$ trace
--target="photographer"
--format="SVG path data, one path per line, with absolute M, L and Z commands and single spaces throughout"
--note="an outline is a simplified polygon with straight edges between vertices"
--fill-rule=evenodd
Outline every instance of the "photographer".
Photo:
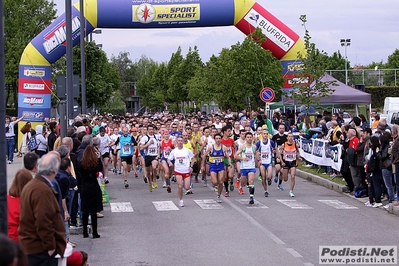
M 11 164 L 13 162 L 14 154 L 14 149 L 16 137 L 14 130 L 14 125 L 20 121 L 26 116 L 24 115 L 18 119 L 14 121 L 11 121 L 11 119 L 8 115 L 6 118 L 5 123 L 5 136 L 7 143 L 7 151 L 6 149 L 8 159 L 8 163 Z

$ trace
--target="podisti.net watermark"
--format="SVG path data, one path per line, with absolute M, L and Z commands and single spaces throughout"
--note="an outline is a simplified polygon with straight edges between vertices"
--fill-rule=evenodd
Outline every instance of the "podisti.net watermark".
M 319 264 L 331 264 L 364 265 L 368 264 L 393 265 L 397 265 L 397 246 L 319 246 Z

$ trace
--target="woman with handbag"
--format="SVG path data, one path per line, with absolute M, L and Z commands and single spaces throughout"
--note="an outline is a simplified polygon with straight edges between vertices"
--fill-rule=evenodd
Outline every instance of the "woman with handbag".
M 379 137 L 373 136 L 370 139 L 370 149 L 369 153 L 366 157 L 367 163 L 365 167 L 367 175 L 368 186 L 369 192 L 369 202 L 365 203 L 367 207 L 372 207 L 377 208 L 382 206 L 381 197 L 381 180 L 382 176 L 381 169 L 381 157 Z
M 389 209 L 389 207 L 394 200 L 394 191 L 392 181 L 392 163 L 391 156 L 389 153 L 390 143 L 389 145 L 389 140 L 388 136 L 384 135 L 380 136 L 381 147 L 382 175 L 388 194 L 388 202 L 389 203 L 384 206 L 385 209 Z

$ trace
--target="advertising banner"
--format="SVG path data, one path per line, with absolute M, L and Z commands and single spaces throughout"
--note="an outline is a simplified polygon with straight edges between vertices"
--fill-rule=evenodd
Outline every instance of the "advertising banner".
M 338 145 L 330 146 L 326 140 L 316 139 L 307 139 L 300 137 L 297 141 L 299 149 L 300 155 L 307 161 L 317 165 L 324 166 L 331 166 L 335 171 L 340 171 L 342 163 L 341 157 L 342 151 L 342 145 Z
M 50 108 L 20 108 L 22 107 L 18 108 L 18 117 L 20 117 L 24 115 L 26 115 L 23 120 L 23 121 L 38 122 L 43 122 L 45 117 L 50 117 Z
M 37 109 L 50 108 L 51 106 L 51 94 L 30 94 L 20 93 L 18 99 L 18 106 L 21 108 L 39 108 Z

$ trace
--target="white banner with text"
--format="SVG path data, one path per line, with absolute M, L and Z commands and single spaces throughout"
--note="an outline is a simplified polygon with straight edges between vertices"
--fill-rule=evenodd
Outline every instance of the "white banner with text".
M 319 139 L 307 139 L 300 137 L 296 139 L 296 141 L 299 147 L 300 155 L 307 161 L 317 165 L 324 166 L 331 166 L 335 171 L 340 171 L 342 163 L 341 157 L 342 151 L 342 145 L 338 144 L 339 145 L 329 145 L 328 141 Z

